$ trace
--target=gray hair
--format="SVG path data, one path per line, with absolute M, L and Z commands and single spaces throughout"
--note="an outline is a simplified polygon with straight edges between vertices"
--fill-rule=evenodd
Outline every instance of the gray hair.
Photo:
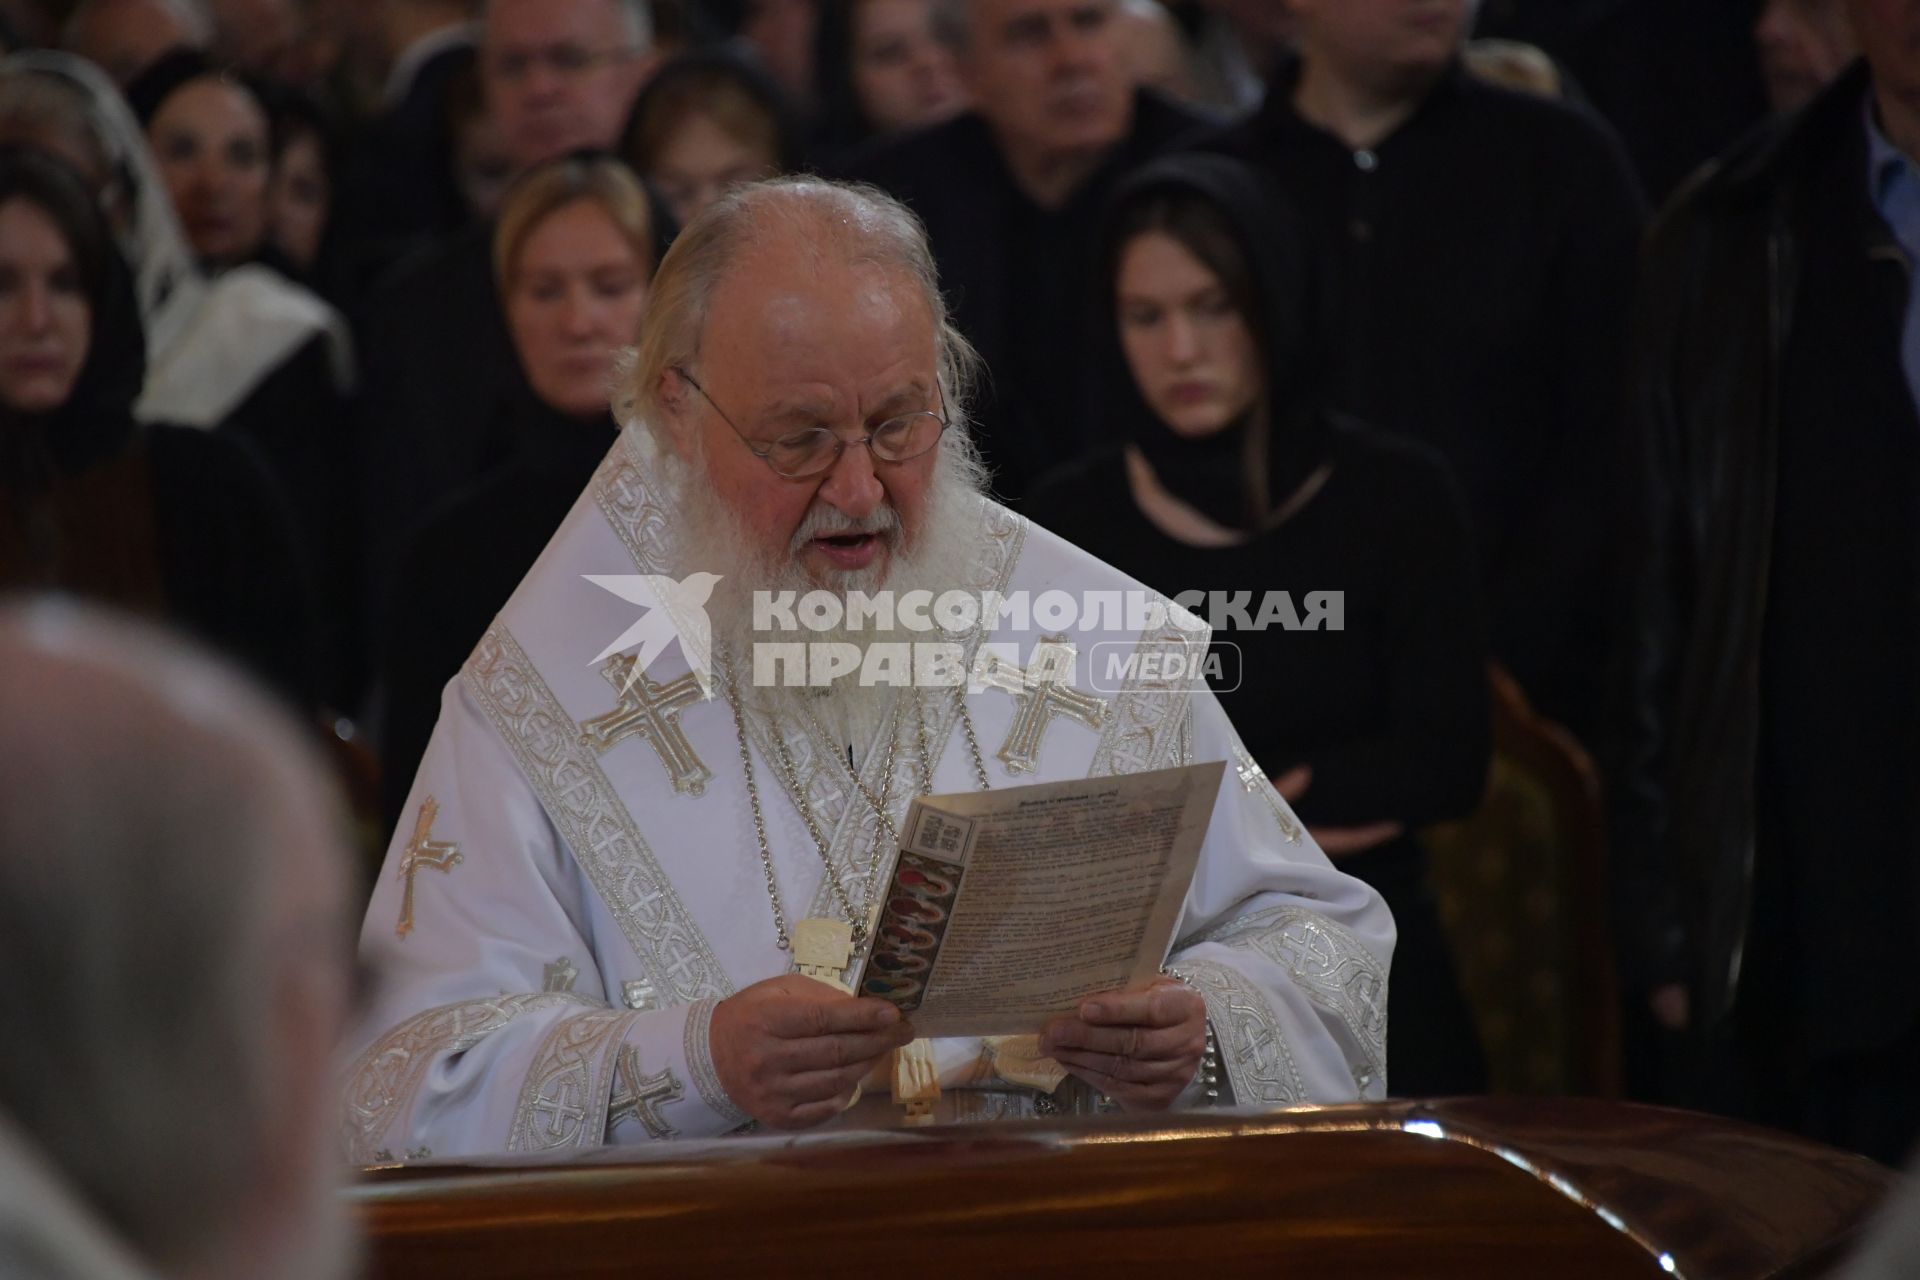
M 838 253 L 845 262 L 877 265 L 901 271 L 917 286 L 935 325 L 938 382 L 942 408 L 958 441 L 967 438 L 967 407 L 982 366 L 978 355 L 952 322 L 923 225 L 908 207 L 872 186 L 790 175 L 737 187 L 706 208 L 681 232 L 657 269 L 637 347 L 623 362 L 614 400 L 615 415 L 624 423 L 639 418 L 657 430 L 661 420 L 660 383 L 667 370 L 696 360 L 713 293 L 730 267 L 750 249 L 783 232 L 797 235 L 814 253 Z
M 650 51 L 654 43 L 655 33 L 650 0 L 605 0 L 619 10 L 628 28 L 630 50 L 642 53 Z M 489 0 L 482 5 L 481 20 L 483 32 L 493 3 Z M 559 0 L 543 0 L 547 4 L 555 3 Z
M 289 985 L 314 977 L 316 938 L 344 967 L 320 976 L 343 983 L 348 940 L 338 916 L 344 873 L 339 810 L 300 731 L 267 698 L 169 634 L 70 603 L 41 601 L 0 608 L 0 892 L 0 1103 L 107 1225 L 150 1263 L 168 1271 L 203 1263 L 223 1250 L 280 1154 L 268 1145 L 289 1127 L 277 1070 L 285 1051 L 276 1035 Z M 292 900 L 288 884 L 328 888 Z

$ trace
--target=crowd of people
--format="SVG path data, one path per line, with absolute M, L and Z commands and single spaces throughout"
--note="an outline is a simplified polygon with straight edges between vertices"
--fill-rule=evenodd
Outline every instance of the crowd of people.
M 1000 501 L 1160 592 L 1342 591 L 1344 629 L 1222 632 L 1241 652 L 1221 699 L 1256 761 L 1340 868 L 1375 888 L 1396 919 L 1389 1074 L 1395 1094 L 1475 1093 L 1488 1079 L 1428 883 L 1423 827 L 1473 811 L 1489 776 L 1491 680 L 1509 679 L 1596 758 L 1607 791 L 1630 1082 L 1639 1095 L 1760 1119 L 1898 1162 L 1920 1132 L 1920 993 L 1907 981 L 1920 923 L 1920 290 L 1920 4 L 1907 0 L 1769 0 L 1742 5 L 1484 0 L 281 0 L 15 0 L 0 61 L 0 589 L 62 590 L 174 625 L 248 668 L 318 733 L 375 744 L 379 844 L 401 823 L 447 687 L 619 437 L 616 364 L 646 324 L 654 274 L 681 229 L 746 183 L 805 172 L 879 188 L 919 218 L 954 322 L 986 367 L 966 418 Z

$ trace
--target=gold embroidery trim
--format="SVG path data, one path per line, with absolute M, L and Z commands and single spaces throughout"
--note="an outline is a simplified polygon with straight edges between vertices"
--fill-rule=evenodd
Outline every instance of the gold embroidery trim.
M 548 1007 L 591 1004 L 582 997 L 568 993 L 528 993 L 473 1000 L 434 1007 L 404 1020 L 374 1041 L 358 1058 L 346 1077 L 341 1117 L 341 1144 L 354 1163 L 370 1163 L 387 1144 L 383 1140 L 399 1112 L 409 1106 L 433 1061 L 441 1055 L 463 1053 L 525 1012 Z
M 1277 1109 L 1306 1101 L 1306 1090 L 1279 1021 L 1263 995 L 1238 972 L 1215 961 L 1188 959 L 1180 961 L 1181 969 L 1204 995 L 1237 1103 Z
M 732 984 L 590 748 L 581 743 L 577 728 L 504 624 L 496 622 L 483 638 L 461 674 L 467 688 L 505 741 L 547 814 L 579 862 L 648 974 L 670 992 L 673 1004 L 732 994 Z

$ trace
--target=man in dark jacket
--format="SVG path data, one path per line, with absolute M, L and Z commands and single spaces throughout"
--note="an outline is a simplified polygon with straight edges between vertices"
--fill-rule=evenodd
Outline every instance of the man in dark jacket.
M 975 432 L 994 474 L 994 491 L 1015 503 L 1045 471 L 1078 455 L 1099 438 L 1098 396 L 1088 353 L 1095 281 L 1091 254 L 1106 199 L 1118 177 L 1206 125 L 1207 119 L 1133 86 L 1122 55 L 1116 0 L 941 0 L 936 10 L 944 37 L 953 43 L 976 109 L 952 121 L 913 134 L 853 163 L 850 176 L 876 184 L 910 205 L 924 222 L 959 326 L 985 358 L 991 377 L 975 404 Z
M 1644 456 L 1642 575 L 1632 621 L 1629 749 L 1617 774 L 1614 837 L 1627 990 L 1671 1031 L 1689 1030 L 1673 1098 L 1787 1127 L 1897 1163 L 1920 1126 L 1920 650 L 1920 332 L 1909 276 L 1920 228 L 1920 0 L 1849 0 L 1867 58 L 1799 115 L 1737 148 L 1684 191 L 1650 240 L 1636 333 L 1633 408 Z
M 1597 119 L 1560 103 L 1482 83 L 1462 69 L 1459 53 L 1471 8 L 1464 0 L 1410 6 L 1395 0 L 1287 0 L 1296 21 L 1299 58 L 1274 78 L 1261 111 L 1208 144 L 1271 170 L 1298 209 L 1325 272 L 1325 391 L 1336 408 L 1431 446 L 1451 465 L 1468 501 L 1494 653 L 1543 711 L 1589 741 L 1600 715 L 1605 586 L 1613 569 L 1602 465 L 1617 452 L 1620 384 L 1643 208 L 1622 149 Z

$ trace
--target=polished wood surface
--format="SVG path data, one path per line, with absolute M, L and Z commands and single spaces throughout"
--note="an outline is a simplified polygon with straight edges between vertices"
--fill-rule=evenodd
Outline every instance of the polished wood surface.
M 369 1170 L 349 1195 L 369 1237 L 370 1276 L 427 1278 L 673 1274 L 764 1276 L 883 1269 L 908 1249 L 913 1276 L 1221 1274 L 1620 1277 L 1756 1277 L 1820 1273 L 1891 1185 L 1891 1173 L 1872 1162 L 1756 1128 L 1680 1112 L 1603 1102 L 1477 1099 L 1144 1120 L 1122 1118 L 734 1140 L 588 1153 L 574 1162 L 433 1161 Z

